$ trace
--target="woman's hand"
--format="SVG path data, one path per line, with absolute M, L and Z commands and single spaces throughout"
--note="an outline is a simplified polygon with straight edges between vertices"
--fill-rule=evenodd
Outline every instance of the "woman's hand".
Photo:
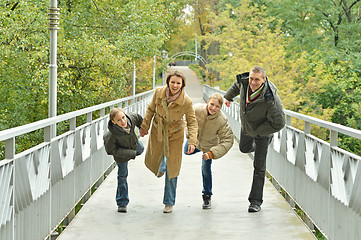
M 139 132 L 141 137 L 143 137 L 148 134 L 148 131 L 141 128 L 140 127 Z
M 188 149 L 187 154 L 189 154 L 193 153 L 195 149 L 195 145 L 188 145 Z

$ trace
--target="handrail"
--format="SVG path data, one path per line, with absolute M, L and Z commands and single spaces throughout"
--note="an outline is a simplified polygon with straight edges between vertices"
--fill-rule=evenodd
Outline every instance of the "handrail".
M 288 110 L 284 110 L 285 114 L 289 116 L 294 117 L 301 120 L 326 128 L 330 130 L 336 131 L 343 134 L 359 139 L 361 139 L 361 131 L 359 130 L 338 124 L 330 122 L 320 119 L 295 112 Z
M 61 122 L 86 114 L 90 112 L 94 112 L 107 107 L 113 106 L 122 102 L 132 100 L 135 98 L 140 98 L 148 95 L 154 90 L 149 90 L 151 91 L 144 92 L 136 95 L 135 97 L 133 96 L 123 98 L 120 100 L 115 100 L 105 103 L 100 104 L 82 109 L 67 113 L 57 116 L 41 120 L 35 122 L 20 126 L 5 130 L 0 131 L 0 142 L 4 141 L 17 136 L 32 132 L 41 128 L 48 127 L 54 124 Z

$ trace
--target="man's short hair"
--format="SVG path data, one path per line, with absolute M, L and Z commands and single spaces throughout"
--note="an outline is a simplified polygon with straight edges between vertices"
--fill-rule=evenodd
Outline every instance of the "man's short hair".
M 256 73 L 261 73 L 263 78 L 264 78 L 266 77 L 266 73 L 265 69 L 259 66 L 256 66 L 252 68 L 251 71 L 251 72 Z

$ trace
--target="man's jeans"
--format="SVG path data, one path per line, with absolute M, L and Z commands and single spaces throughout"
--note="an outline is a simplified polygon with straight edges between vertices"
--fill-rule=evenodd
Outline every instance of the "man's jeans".
M 129 202 L 128 189 L 127 179 L 128 173 L 128 162 L 124 162 L 120 163 L 117 162 L 118 170 L 118 174 L 117 178 L 118 180 L 118 184 L 116 194 L 116 202 L 118 206 L 127 206 Z M 143 153 L 144 149 L 143 143 L 139 140 L 138 145 L 136 151 L 136 156 L 137 156 Z
M 212 159 L 207 159 L 209 160 L 202 159 L 202 175 L 203 185 L 203 189 L 202 191 L 203 195 L 212 195 L 212 170 L 211 172 Z M 196 153 L 201 152 L 198 148 L 195 148 L 194 152 L 190 154 L 185 153 L 188 151 L 188 140 L 187 140 L 184 146 L 184 153 L 187 155 L 191 155 Z
M 175 204 L 176 193 L 177 183 L 177 177 L 169 179 L 168 178 L 167 166 L 166 157 L 164 157 L 161 163 L 159 170 L 159 172 L 164 172 L 166 173 L 165 180 L 164 195 L 163 200 L 163 204 L 171 206 L 174 206 Z
M 248 198 L 249 202 L 254 204 L 261 205 L 263 201 L 263 190 L 265 178 L 266 164 L 266 158 L 269 144 L 271 137 L 251 137 L 247 135 L 241 133 L 239 147 L 240 151 L 244 153 L 249 153 L 254 151 L 254 159 L 253 166 L 254 164 L 253 180 L 251 190 Z

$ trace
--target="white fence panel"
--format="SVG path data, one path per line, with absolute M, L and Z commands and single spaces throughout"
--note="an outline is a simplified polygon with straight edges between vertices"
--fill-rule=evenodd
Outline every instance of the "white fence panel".
M 69 214 L 73 212 L 76 204 L 81 200 L 89 197 L 93 186 L 102 182 L 105 173 L 114 166 L 113 158 L 105 153 L 103 142 L 103 136 L 107 129 L 108 118 L 105 111 L 115 106 L 125 107 L 126 110 L 134 111 L 144 115 L 147 105 L 152 97 L 153 91 L 149 91 L 144 93 L 80 110 L 0 132 L 0 142 L 5 142 L 5 159 L 0 161 L 0 239 L 12 240 L 39 239 L 49 238 L 52 232 L 65 218 Z M 44 142 L 21 153 L 15 154 L 15 138 L 40 129 L 44 129 Z M 61 135 L 51 138 L 49 128 L 63 121 L 70 121 L 70 130 Z M 75 125 L 77 117 L 86 115 L 87 123 L 77 127 Z M 93 113 L 98 111 L 102 114 L 98 119 L 92 120 Z

